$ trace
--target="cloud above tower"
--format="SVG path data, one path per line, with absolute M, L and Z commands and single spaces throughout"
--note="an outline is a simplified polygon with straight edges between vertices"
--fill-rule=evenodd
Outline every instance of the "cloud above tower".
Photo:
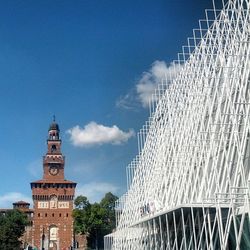
M 136 86 L 136 91 L 139 99 L 141 103 L 144 108 L 149 106 L 150 101 L 157 101 L 157 96 L 153 95 L 159 84 L 163 81 L 164 81 L 168 83 L 172 81 L 176 76 L 182 67 L 180 65 L 172 63 L 168 66 L 164 61 L 160 61 L 156 60 L 152 65 L 149 71 L 143 72 L 143 73 L 139 81 Z
M 168 65 L 165 61 L 156 60 L 147 71 L 143 72 L 133 88 L 129 90 L 127 94 L 123 96 L 120 96 L 116 102 L 116 107 L 129 110 L 134 109 L 134 110 L 141 106 L 145 108 L 149 107 L 151 101 L 155 102 L 158 100 L 158 96 L 154 95 L 155 91 L 162 82 L 166 84 L 170 84 L 180 71 L 184 67 L 180 64 L 172 62 Z
M 105 126 L 101 124 L 97 124 L 96 122 L 92 121 L 83 127 L 83 128 L 78 125 L 74 126 L 74 127 L 69 129 L 67 132 L 70 136 L 70 140 L 73 145 L 78 147 L 91 146 L 107 144 L 119 145 L 126 142 L 132 137 L 136 134 L 135 133 L 133 129 L 129 129 L 129 131 L 125 132 L 120 129 L 115 125 L 111 127 Z

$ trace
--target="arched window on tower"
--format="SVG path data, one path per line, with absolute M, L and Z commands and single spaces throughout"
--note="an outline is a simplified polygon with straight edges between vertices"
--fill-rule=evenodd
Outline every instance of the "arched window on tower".
M 53 144 L 51 147 L 51 153 L 55 152 L 57 149 L 56 145 Z

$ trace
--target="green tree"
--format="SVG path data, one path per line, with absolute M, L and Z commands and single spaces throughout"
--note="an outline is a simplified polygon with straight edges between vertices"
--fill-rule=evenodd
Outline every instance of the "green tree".
M 103 234 L 103 230 L 105 226 L 105 216 L 106 212 L 104 208 L 98 203 L 95 203 L 91 205 L 90 221 L 89 219 L 90 225 L 89 230 L 88 241 L 88 245 L 92 248 L 100 249 L 99 248 L 100 246 L 101 248 L 103 244 L 102 240 Z
M 90 204 L 87 198 L 87 197 L 81 195 L 79 196 L 75 199 L 74 204 L 76 208 L 82 210 L 87 208 L 91 205 Z
M 81 195 L 76 198 L 74 202 L 75 206 L 75 209 L 73 210 L 74 224 L 74 231 L 75 233 L 88 234 L 90 225 L 89 217 L 90 219 L 90 213 L 91 205 L 88 200 L 87 197 Z
M 118 197 L 114 195 L 110 192 L 108 193 L 106 193 L 104 197 L 101 201 L 100 204 L 101 207 L 105 209 L 105 216 L 104 220 L 105 224 L 105 234 L 111 233 L 113 229 L 114 229 L 116 224 L 115 211 L 115 202 L 118 198 Z
M 1 214 L 0 215 L 0 249 L 3 250 L 19 250 L 21 245 L 20 237 L 22 236 L 25 230 L 25 226 L 28 225 L 28 220 L 26 215 L 22 212 L 18 210 L 9 210 L 11 211 L 7 211 L 5 215 Z
M 99 249 L 103 249 L 103 238 L 105 234 L 111 233 L 115 226 L 115 201 L 119 198 L 110 192 L 105 194 L 104 198 L 98 203 L 90 204 L 88 200 L 85 196 L 78 196 L 75 200 L 75 208 L 73 212 L 74 222 L 74 228 L 76 233 L 87 234 L 88 244 L 89 247 Z

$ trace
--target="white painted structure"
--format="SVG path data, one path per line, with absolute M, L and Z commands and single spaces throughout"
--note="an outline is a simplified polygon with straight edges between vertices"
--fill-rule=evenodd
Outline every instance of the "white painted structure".
M 138 134 L 139 153 L 127 168 L 128 191 L 118 200 L 116 209 L 117 215 L 117 227 L 115 232 L 105 237 L 105 249 L 134 249 L 138 250 L 147 249 L 215 249 L 250 249 L 250 222 L 249 218 L 250 164 L 250 0 L 229 0 L 221 10 L 212 9 L 206 11 L 206 18 L 199 21 L 199 29 L 193 30 L 193 37 L 188 39 L 188 44 L 179 55 L 175 65 L 180 70 L 175 79 L 163 79 L 152 100 L 158 99 L 157 103 L 152 103 L 151 114 L 149 119 Z

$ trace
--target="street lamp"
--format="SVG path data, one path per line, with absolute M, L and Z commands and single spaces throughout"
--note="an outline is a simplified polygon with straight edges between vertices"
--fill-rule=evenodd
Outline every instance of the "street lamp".
M 44 245 L 45 237 L 44 230 L 44 226 L 43 228 L 42 241 L 42 250 L 45 250 Z

